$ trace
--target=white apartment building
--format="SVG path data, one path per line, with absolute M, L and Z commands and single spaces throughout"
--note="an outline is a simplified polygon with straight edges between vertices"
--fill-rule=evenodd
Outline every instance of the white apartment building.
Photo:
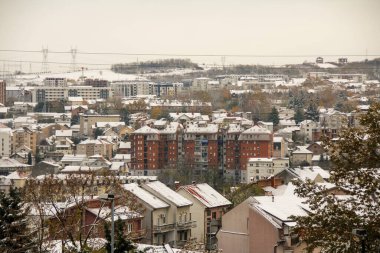
M 81 86 L 41 86 L 35 88 L 32 92 L 32 101 L 34 102 L 57 101 L 57 100 L 68 99 L 68 97 L 77 97 L 75 96 L 81 97 L 85 100 L 107 99 L 113 96 L 113 93 L 111 87 L 103 87 Z
M 319 122 L 315 122 L 311 120 L 305 120 L 301 122 L 300 123 L 300 133 L 305 136 L 305 140 L 308 142 L 312 141 L 313 139 L 313 132 L 315 132 L 319 130 Z
M 128 97 L 140 95 L 153 95 L 154 93 L 154 84 L 155 83 L 144 80 L 135 80 L 131 81 L 115 81 L 111 83 L 111 86 L 114 92 L 115 96 Z
M 12 129 L 10 128 L 0 128 L 0 155 L 2 158 L 5 157 L 9 157 L 12 153 L 12 142 L 13 136 Z
M 247 167 L 247 183 L 255 182 L 261 179 L 265 179 L 271 176 L 272 175 L 276 174 L 285 168 L 289 168 L 289 158 L 251 158 L 248 160 Z

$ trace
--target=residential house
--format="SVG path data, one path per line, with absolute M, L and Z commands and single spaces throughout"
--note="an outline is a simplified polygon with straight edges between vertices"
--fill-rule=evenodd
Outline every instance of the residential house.
M 146 230 L 146 235 L 142 242 L 149 244 L 157 245 L 161 245 L 169 242 L 174 239 L 175 225 L 173 222 L 171 217 L 166 217 L 169 213 L 170 205 L 141 187 L 136 183 L 129 183 L 122 186 L 134 196 L 140 204 L 144 207 L 144 211 L 142 225 Z
M 189 208 L 193 219 L 197 221 L 197 226 L 192 228 L 191 231 L 192 236 L 196 238 L 198 242 L 202 242 L 206 245 L 206 249 L 212 250 L 217 248 L 216 233 L 221 226 L 221 220 L 228 207 L 233 204 L 205 182 L 202 184 L 196 184 L 180 186 L 177 190 L 177 193 L 190 200 L 194 204 Z M 186 220 L 185 216 L 184 220 Z
M 168 187 L 159 181 L 155 181 L 140 185 L 141 187 L 155 196 L 161 199 L 170 205 L 168 213 L 157 219 L 161 219 L 161 224 L 167 224 L 171 227 L 175 228 L 173 232 L 168 234 L 165 240 L 172 242 L 173 246 L 181 247 L 185 245 L 187 241 L 193 238 L 190 230 L 196 226 L 196 221 L 192 218 L 192 214 L 190 208 L 193 203 Z
M 110 142 L 105 140 L 101 140 L 97 139 L 98 140 L 93 140 L 87 139 L 87 140 L 80 142 L 77 146 L 77 154 L 84 154 L 88 156 L 98 155 L 102 155 L 104 157 L 108 159 L 111 159 L 112 157 L 113 143 Z

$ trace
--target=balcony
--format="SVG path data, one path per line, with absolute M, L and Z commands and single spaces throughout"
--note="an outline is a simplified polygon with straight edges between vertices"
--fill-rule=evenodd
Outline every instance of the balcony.
M 185 230 L 193 228 L 197 227 L 196 226 L 196 221 L 186 221 L 184 222 L 177 222 L 176 226 L 178 230 Z
M 153 233 L 162 233 L 167 232 L 173 230 L 174 230 L 175 226 L 175 224 L 165 224 L 161 225 L 154 225 L 153 228 Z

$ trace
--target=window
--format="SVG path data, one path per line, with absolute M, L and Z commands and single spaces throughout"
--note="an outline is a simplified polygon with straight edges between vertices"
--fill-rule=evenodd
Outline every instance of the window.
M 132 223 L 128 223 L 127 226 L 127 230 L 128 234 L 130 232 L 132 232 L 133 228 L 133 224 Z

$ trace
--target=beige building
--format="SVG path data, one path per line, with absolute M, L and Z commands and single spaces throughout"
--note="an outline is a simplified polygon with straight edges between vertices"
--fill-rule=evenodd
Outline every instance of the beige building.
M 157 198 L 159 198 L 170 205 L 170 206 L 166 213 L 158 216 L 153 216 L 153 219 L 157 220 L 157 224 L 158 224 L 155 228 L 157 232 L 164 231 L 169 228 L 170 229 L 174 228 L 171 232 L 160 235 L 158 235 L 160 241 L 167 242 L 171 242 L 176 247 L 183 247 L 186 243 L 188 241 L 193 238 L 191 233 L 191 229 L 195 227 L 197 223 L 193 218 L 190 208 L 193 203 L 168 187 L 159 181 L 155 181 L 140 185 L 143 189 L 149 192 Z
M 35 131 L 27 127 L 24 127 L 13 130 L 13 150 L 14 152 L 25 147 L 29 148 L 34 156 L 36 155 L 38 139 L 38 136 L 37 131 Z
M 101 155 L 109 160 L 112 159 L 112 150 L 113 144 L 105 140 L 88 140 L 90 139 L 83 141 L 77 145 L 77 154 L 82 155 L 87 155 L 87 157 L 89 157 L 95 155 Z
M 288 153 L 288 147 L 287 143 L 283 137 L 279 136 L 275 136 L 274 138 L 273 136 L 273 146 L 272 157 L 280 158 L 284 158 Z
M 97 114 L 93 115 L 82 114 L 81 116 L 80 114 L 80 132 L 82 135 L 89 136 L 93 136 L 93 131 L 92 126 L 96 124 L 98 122 L 119 122 L 120 120 L 120 116 L 118 115 L 101 115 Z
M 305 244 L 299 238 L 297 234 L 292 233 L 293 227 L 297 224 L 288 217 L 295 215 L 307 215 L 307 209 L 300 198 L 298 198 L 293 195 L 285 195 L 281 196 L 269 196 L 251 197 L 246 200 L 223 216 L 223 225 L 217 236 L 219 243 L 217 247 L 225 253 L 254 253 L 258 252 L 263 253 L 299 253 L 304 252 Z
M 169 214 L 170 205 L 164 201 L 140 187 L 135 182 L 130 184 L 124 184 L 124 188 L 131 193 L 136 197 L 138 202 L 144 207 L 144 216 L 143 223 L 142 227 L 146 229 L 146 236 L 142 242 L 148 244 L 159 245 L 169 242 L 169 238 L 174 237 L 175 225 L 172 219 L 168 214 Z
M 69 97 L 73 97 L 80 96 L 84 100 L 107 99 L 112 97 L 112 89 L 109 87 L 102 87 L 80 86 L 68 86 L 62 85 L 64 86 L 39 86 L 32 90 L 32 102 L 58 101 L 65 100 Z
M 289 167 L 289 159 L 287 158 L 251 158 L 248 160 L 247 167 L 247 183 L 257 182 L 259 180 L 266 179 L 273 175 L 277 174 L 278 173 L 284 169 Z
M 10 157 L 12 154 L 13 135 L 12 130 L 11 128 L 0 128 L 0 156 L 3 157 Z
M 193 219 L 197 221 L 197 226 L 191 229 L 192 237 L 196 238 L 198 242 L 205 244 L 205 248 L 209 250 L 216 249 L 217 247 L 216 234 L 221 226 L 221 220 L 223 215 L 232 203 L 206 183 L 201 184 L 197 184 L 181 186 L 177 191 L 182 196 L 190 200 L 194 204 L 189 208 Z
M 300 165 L 305 162 L 311 165 L 312 163 L 313 152 L 307 149 L 307 146 L 298 146 L 296 150 L 293 151 L 291 156 L 292 166 L 296 166 Z

